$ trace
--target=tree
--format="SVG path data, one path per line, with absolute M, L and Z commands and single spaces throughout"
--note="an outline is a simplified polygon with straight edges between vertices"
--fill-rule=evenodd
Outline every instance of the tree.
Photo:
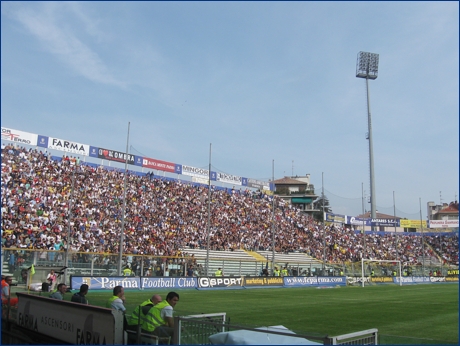
M 323 197 L 321 196 L 313 202 L 313 206 L 315 210 L 320 210 L 313 213 L 313 218 L 317 221 L 323 222 Z M 332 211 L 330 207 L 329 201 L 327 197 L 324 195 L 324 212 L 329 213 L 333 212 Z

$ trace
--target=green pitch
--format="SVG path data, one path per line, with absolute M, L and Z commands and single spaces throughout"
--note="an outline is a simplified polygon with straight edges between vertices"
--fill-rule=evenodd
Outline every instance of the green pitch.
M 381 344 L 459 344 L 459 284 L 422 284 L 400 286 L 392 285 L 380 285 L 365 287 L 344 287 L 324 289 L 310 288 L 300 288 L 221 290 L 176 290 L 180 296 L 180 300 L 175 309 L 178 315 L 205 313 L 226 312 L 231 324 L 252 327 L 275 325 L 282 325 L 298 333 L 334 336 L 372 328 L 378 328 Z M 131 313 L 136 305 L 149 298 L 155 293 L 160 293 L 164 300 L 168 290 L 147 291 L 125 290 L 127 312 Z M 112 294 L 108 291 L 90 291 L 87 297 L 90 304 L 104 306 L 106 301 Z M 66 300 L 70 300 L 71 294 L 66 294 Z

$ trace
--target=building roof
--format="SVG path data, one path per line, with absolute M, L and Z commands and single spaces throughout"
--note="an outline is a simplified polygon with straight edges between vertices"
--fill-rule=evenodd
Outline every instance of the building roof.
M 458 207 L 458 203 L 456 200 L 455 202 L 451 202 L 448 206 L 438 211 L 436 214 L 453 214 L 457 213 L 458 215 L 459 211 Z
M 282 178 L 274 181 L 272 182 L 276 185 L 308 185 L 308 183 L 303 181 L 298 180 L 288 177 L 284 177 Z

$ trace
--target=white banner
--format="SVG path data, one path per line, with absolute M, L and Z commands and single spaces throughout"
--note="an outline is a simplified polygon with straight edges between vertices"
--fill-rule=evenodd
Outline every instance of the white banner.
M 201 168 L 198 168 L 190 166 L 182 165 L 182 174 L 185 175 L 199 177 L 209 177 L 209 170 Z
M 192 182 L 200 183 L 202 184 L 209 185 L 209 179 L 202 178 L 198 177 L 192 177 Z
M 88 156 L 89 154 L 89 145 L 79 143 L 61 139 L 50 137 L 49 136 L 48 144 L 48 148 L 51 149 L 63 151 L 71 153 L 78 154 L 84 156 Z
M 459 226 L 459 221 L 458 219 L 456 220 L 430 220 L 429 223 L 429 228 L 458 228 Z
M 228 174 L 224 173 L 217 173 L 217 181 L 238 185 L 242 185 L 242 179 L 241 177 Z
M 35 146 L 37 146 L 38 136 L 37 134 L 30 133 L 12 129 L 2 127 L 2 140 L 6 140 L 14 142 L 20 144 L 25 144 Z

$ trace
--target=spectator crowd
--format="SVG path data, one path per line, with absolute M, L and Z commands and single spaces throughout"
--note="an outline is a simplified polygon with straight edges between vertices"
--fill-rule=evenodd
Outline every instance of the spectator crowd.
M 208 186 L 129 171 L 127 175 L 125 192 L 124 170 L 111 169 L 101 166 L 85 164 L 75 157 L 64 156 L 57 161 L 46 151 L 2 144 L 1 205 L 2 221 L 2 247 L 7 248 L 56 250 L 56 252 L 43 252 L 43 256 L 62 256 L 62 248 L 76 252 L 119 253 L 120 230 L 124 228 L 124 253 L 160 256 L 178 256 L 185 247 L 206 248 L 208 223 Z M 275 231 L 275 251 L 280 252 L 302 252 L 322 260 L 325 241 L 327 262 L 358 261 L 362 258 L 388 260 L 398 258 L 409 264 L 419 264 L 422 255 L 439 257 L 447 264 L 458 264 L 458 234 L 425 236 L 423 247 L 420 236 L 409 234 L 365 234 L 346 227 L 329 226 L 324 229 L 322 225 L 281 199 L 275 197 L 275 214 L 272 209 L 272 197 L 257 191 L 228 189 L 212 186 L 210 209 L 210 249 L 231 251 L 237 249 L 256 250 L 271 250 L 273 227 Z

